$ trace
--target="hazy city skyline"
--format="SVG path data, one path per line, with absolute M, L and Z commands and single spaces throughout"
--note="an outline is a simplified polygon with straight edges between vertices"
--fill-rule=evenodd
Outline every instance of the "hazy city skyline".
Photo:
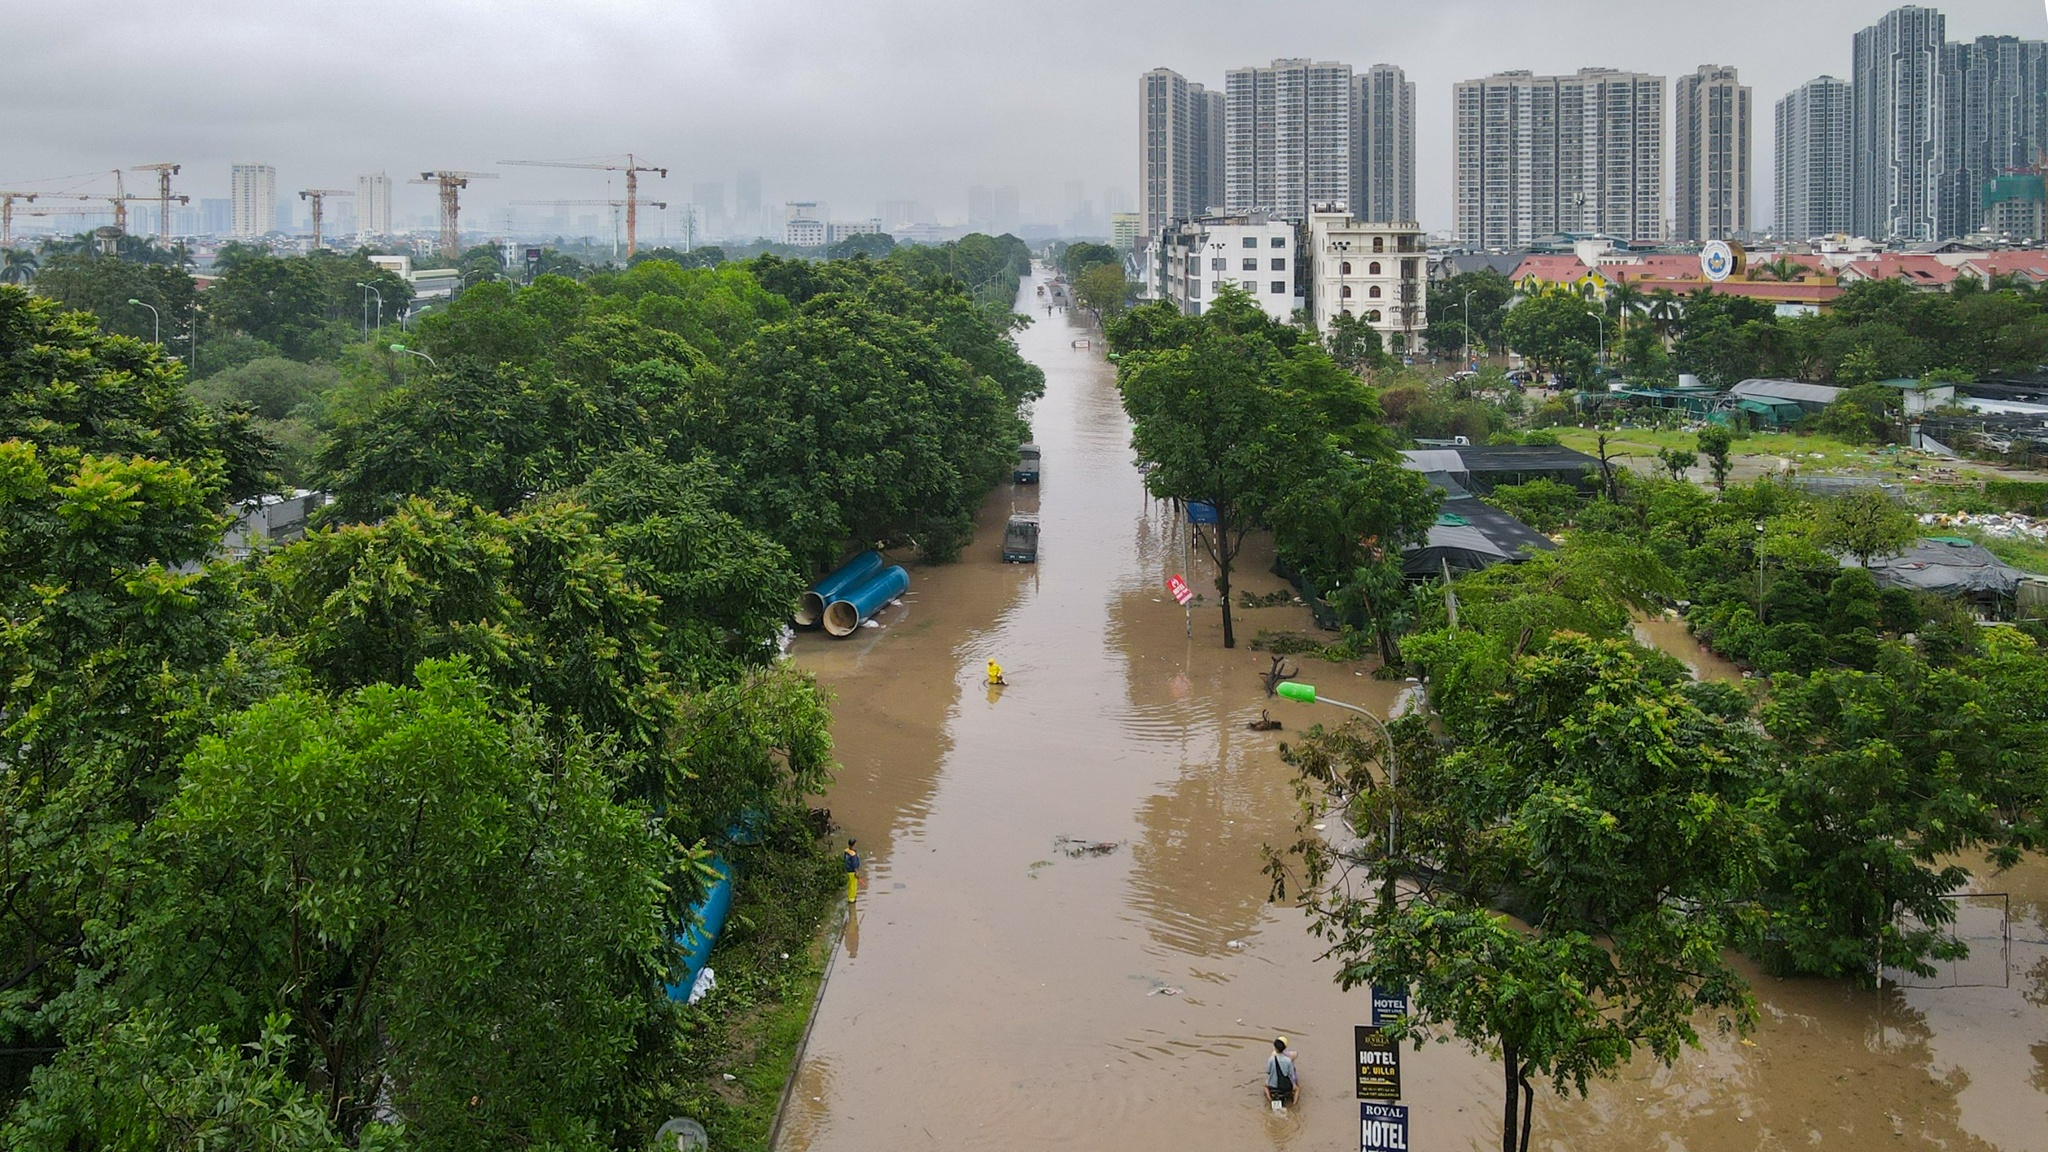
M 764 201 L 818 200 L 862 218 L 881 200 L 920 200 L 948 220 L 965 219 L 969 186 L 1017 186 L 1025 222 L 1064 223 L 1068 183 L 1079 180 L 1099 216 L 1106 188 L 1137 197 L 1135 77 L 1159 65 L 1216 88 L 1228 70 L 1286 57 L 1401 66 L 1416 85 L 1416 203 L 1425 228 L 1451 227 L 1452 84 L 1512 68 L 1550 75 L 1595 65 L 1674 77 L 1708 63 L 1735 66 L 1762 110 L 1816 75 L 1850 76 L 1852 36 L 1898 5 L 1892 0 L 1795 5 L 1776 0 L 1733 0 L 1713 6 L 1626 5 L 1600 0 L 1521 4 L 1452 0 L 1424 9 L 1386 3 L 1283 2 L 1256 6 L 1140 0 L 1107 7 L 1054 0 L 1026 7 L 881 0 L 857 11 L 791 2 L 463 3 L 429 7 L 370 0 L 325 10 L 233 0 L 180 8 L 89 0 L 75 5 L 0 10 L 0 36 L 16 48 L 0 81 L 0 181 L 28 182 L 164 160 L 184 164 L 177 188 L 195 199 L 226 196 L 234 162 L 273 165 L 281 198 L 305 187 L 349 187 L 361 173 L 390 172 L 395 218 L 432 212 L 432 190 L 401 183 L 426 167 L 497 171 L 497 160 L 633 152 L 670 168 L 669 180 L 643 182 L 641 195 L 681 207 L 696 184 L 731 184 L 740 169 L 760 170 Z M 512 199 L 619 196 L 599 172 L 506 169 L 502 180 L 470 189 L 463 217 L 485 228 Z M 1990 34 L 2048 38 L 2042 0 L 1961 0 L 1941 5 L 1950 41 Z M 1758 114 L 1752 156 L 1757 224 L 1776 219 L 1772 123 Z M 143 191 L 148 174 L 129 173 L 130 191 Z

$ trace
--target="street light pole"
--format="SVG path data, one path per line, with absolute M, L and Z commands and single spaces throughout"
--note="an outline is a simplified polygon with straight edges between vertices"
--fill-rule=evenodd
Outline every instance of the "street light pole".
M 132 305 L 144 307 L 151 311 L 153 318 L 154 342 L 161 346 L 161 330 L 160 315 L 154 306 L 135 298 L 131 298 L 126 302 Z
M 1464 331 L 1465 341 L 1464 358 L 1469 370 L 1473 366 L 1470 357 L 1470 338 L 1471 332 L 1470 327 L 1469 306 L 1472 289 L 1465 291 L 1463 303 L 1464 317 Z
M 1275 693 L 1283 698 L 1302 703 L 1319 703 L 1344 709 L 1364 717 L 1378 730 L 1386 746 L 1387 784 L 1391 793 L 1398 783 L 1398 758 L 1393 737 L 1382 719 L 1365 708 L 1318 696 L 1315 686 L 1292 681 L 1284 681 L 1275 686 Z M 1398 833 L 1398 802 L 1390 804 L 1386 851 L 1390 866 Z
M 388 346 L 392 352 L 416 357 L 424 360 L 437 369 L 438 365 L 431 356 L 419 351 L 411 349 L 404 345 L 395 343 Z

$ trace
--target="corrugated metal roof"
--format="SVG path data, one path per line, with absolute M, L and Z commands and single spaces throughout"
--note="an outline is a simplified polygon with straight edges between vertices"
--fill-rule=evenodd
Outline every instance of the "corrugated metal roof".
M 1731 395 L 1762 399 L 1788 400 L 1801 403 L 1829 404 L 1839 397 L 1841 389 L 1831 386 L 1804 382 L 1772 379 L 1747 379 L 1730 388 Z
M 1463 473 L 1467 471 L 1458 451 L 1450 449 L 1421 449 L 1404 451 L 1408 468 L 1415 471 L 1434 472 Z

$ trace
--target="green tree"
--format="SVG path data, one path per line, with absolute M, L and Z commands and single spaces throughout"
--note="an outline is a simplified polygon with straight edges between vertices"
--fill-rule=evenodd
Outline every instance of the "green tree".
M 1725 491 L 1730 470 L 1730 452 L 1734 436 L 1726 425 L 1709 423 L 1700 430 L 1697 437 L 1698 452 L 1706 457 L 1717 489 Z
M 1658 450 L 1657 459 L 1674 481 L 1684 480 L 1686 472 L 1698 463 L 1697 454 L 1691 451 L 1673 447 L 1668 447 Z
M 1384 350 L 1379 333 L 1364 319 L 1345 310 L 1332 319 L 1329 330 L 1325 335 L 1325 344 L 1332 358 L 1340 366 L 1353 372 L 1391 363 L 1391 359 Z
M 1261 338 L 1232 333 L 1247 308 L 1258 311 L 1243 294 L 1227 288 L 1196 326 L 1181 331 L 1192 338 L 1184 346 L 1152 349 L 1134 347 L 1130 340 L 1146 328 L 1110 330 L 1123 356 L 1118 375 L 1125 408 L 1133 419 L 1133 447 L 1152 466 L 1146 475 L 1148 490 L 1158 497 L 1205 504 L 1214 510 L 1216 521 L 1197 535 L 1205 552 L 1217 566 L 1225 648 L 1235 647 L 1230 579 L 1246 534 L 1265 522 L 1291 480 L 1297 478 L 1308 422 L 1270 383 L 1278 353 Z
M 253 1042 L 277 1026 L 263 1017 L 270 1004 L 285 1006 L 304 1055 L 291 1072 L 344 1141 L 355 1142 L 375 1120 L 392 1115 L 418 1140 L 437 1147 L 487 1149 L 523 1140 L 586 1144 L 605 1107 L 618 1101 L 637 1032 L 668 1020 L 660 982 L 671 953 L 662 881 L 670 848 L 651 832 L 646 810 L 616 803 L 600 753 L 576 736 L 550 742 L 530 715 L 497 716 L 486 688 L 458 663 L 419 667 L 417 689 L 375 685 L 340 699 L 288 692 L 251 709 L 189 757 L 179 794 L 150 825 L 131 879 L 138 897 L 130 918 L 93 926 L 95 951 L 124 957 L 118 978 L 79 994 L 98 1008 L 82 1018 L 160 1006 L 179 1029 L 219 1025 L 223 1038 Z M 77 1061 L 89 1065 L 101 1053 L 84 1035 L 72 1037 Z
M 1116 249 L 1108 245 L 1084 241 L 1067 245 L 1059 255 L 1058 265 L 1063 275 L 1078 286 L 1082 276 L 1093 267 L 1108 265 L 1121 269 L 1123 261 Z
M 1516 658 L 1498 691 L 1480 691 L 1471 675 L 1439 675 L 1469 657 L 1469 643 L 1446 631 L 1409 643 L 1432 673 L 1432 696 L 1457 695 L 1436 739 L 1422 717 L 1401 723 L 1397 773 L 1390 750 L 1352 724 L 1331 734 L 1318 728 L 1282 752 L 1301 777 L 1300 903 L 1339 964 L 1337 979 L 1346 989 L 1373 984 L 1415 989 L 1401 1033 L 1415 1040 L 1453 1036 L 1501 1062 L 1503 1152 L 1527 1152 L 1537 1077 L 1562 1094 L 1619 1071 L 1639 1050 L 1667 1065 L 1700 1042 L 1696 1022 L 1704 1012 L 1723 1029 L 1750 1027 L 1755 1011 L 1746 985 L 1721 955 L 1732 926 L 1743 922 L 1767 854 L 1767 831 L 1733 785 L 1759 775 L 1753 737 L 1696 705 L 1680 677 L 1655 674 L 1632 642 L 1559 634 L 1540 653 Z M 1373 833 L 1354 846 L 1334 847 L 1309 826 L 1339 816 Z
M 1539 478 L 1514 485 L 1496 485 L 1484 498 L 1486 502 L 1502 509 L 1540 532 L 1553 533 L 1564 527 L 1584 501 L 1574 487 L 1554 480 Z
M 1323 589 L 1331 590 L 1342 609 L 1362 611 L 1371 623 L 1384 665 L 1393 666 L 1401 662 L 1396 637 L 1406 623 L 1407 591 L 1401 571 L 1402 550 L 1425 539 L 1436 515 L 1439 495 L 1420 475 L 1396 464 L 1391 451 L 1363 456 L 1337 450 L 1303 472 L 1297 482 L 1287 487 L 1271 512 L 1276 549 Z
M 1573 294 L 1561 292 L 1540 292 L 1515 304 L 1505 317 L 1502 330 L 1507 344 L 1539 370 L 1559 373 L 1571 382 L 1583 385 L 1592 382 L 1599 340 L 1600 317 L 1596 309 Z
M 1911 513 L 1880 488 L 1873 486 L 1821 502 L 1814 523 L 1814 542 L 1824 549 L 1853 556 L 1866 568 L 1873 557 L 1894 554 L 1919 536 L 1918 524 Z
M 1516 291 L 1505 275 L 1489 267 L 1455 274 L 1440 284 L 1433 284 L 1428 295 L 1428 340 L 1432 348 L 1444 355 L 1462 355 L 1468 344 L 1480 356 L 1503 342 L 1503 322 Z
M 1092 310 L 1105 320 L 1112 319 L 1124 311 L 1133 289 L 1119 263 L 1097 263 L 1089 265 L 1075 281 L 1075 295 L 1081 305 Z
M 24 285 L 33 280 L 40 266 L 40 262 L 34 253 L 28 250 L 11 248 L 0 254 L 0 283 Z
M 96 255 L 55 255 L 44 260 L 35 275 L 36 292 L 72 310 L 91 313 L 103 331 L 147 342 L 156 340 L 160 331 L 165 348 L 181 347 L 189 334 L 189 320 L 195 296 L 193 281 L 184 271 L 173 267 L 135 263 Z M 154 316 L 148 308 L 127 302 L 133 298 L 157 309 Z

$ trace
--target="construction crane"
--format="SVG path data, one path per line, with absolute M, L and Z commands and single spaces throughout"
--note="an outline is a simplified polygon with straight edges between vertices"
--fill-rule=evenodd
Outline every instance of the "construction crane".
M 40 197 L 55 197 L 67 199 L 86 200 L 90 198 L 85 194 L 73 193 L 45 193 L 10 191 L 0 191 L 0 252 L 12 248 L 12 219 L 16 212 L 15 202 L 32 203 Z M 23 215 L 50 215 L 62 212 L 77 212 L 92 211 L 87 209 L 21 209 Z
M 458 218 L 459 212 L 459 192 L 470 180 L 496 178 L 498 174 L 447 170 L 422 171 L 420 178 L 408 183 L 437 185 L 440 208 L 441 252 L 447 258 L 454 259 L 459 256 Z
M 97 193 L 89 198 L 106 200 L 112 205 L 114 217 L 114 227 L 124 234 L 127 232 L 127 205 L 131 202 L 145 202 L 154 198 L 146 196 L 130 195 L 125 191 L 125 181 L 121 171 L 116 168 L 113 172 L 116 182 L 116 192 L 112 197 Z M 189 203 L 191 197 L 184 195 L 168 195 L 168 176 L 160 174 L 162 191 L 161 200 L 166 221 L 168 220 L 168 207 L 171 202 L 182 204 Z M 167 222 L 164 226 L 166 236 L 168 231 Z
M 604 206 L 614 208 L 625 207 L 627 218 L 627 256 L 629 261 L 634 253 L 633 230 L 637 206 L 644 206 L 666 211 L 668 202 L 649 200 L 589 199 L 584 200 L 523 200 L 509 202 L 515 206 Z M 617 253 L 617 231 L 613 235 L 613 252 L 615 258 Z
M 170 205 L 173 199 L 171 184 L 172 177 L 181 171 L 181 165 L 172 163 L 158 163 L 134 166 L 131 170 L 137 171 L 152 170 L 158 174 L 159 228 L 159 244 L 166 249 L 170 248 Z M 180 200 L 189 203 L 189 196 Z
M 505 164 L 624 172 L 625 176 L 625 192 L 627 255 L 629 259 L 635 253 L 637 244 L 637 177 L 640 172 L 652 172 L 665 179 L 668 172 L 666 168 L 639 163 L 633 154 L 627 153 L 621 163 L 615 160 L 583 161 L 554 161 L 508 160 L 499 162 Z
M 323 202 L 326 197 L 353 197 L 356 193 L 351 190 L 317 189 L 305 189 L 298 192 L 299 199 L 310 201 L 310 207 L 312 231 L 311 249 L 317 251 L 321 246 L 322 236 Z

